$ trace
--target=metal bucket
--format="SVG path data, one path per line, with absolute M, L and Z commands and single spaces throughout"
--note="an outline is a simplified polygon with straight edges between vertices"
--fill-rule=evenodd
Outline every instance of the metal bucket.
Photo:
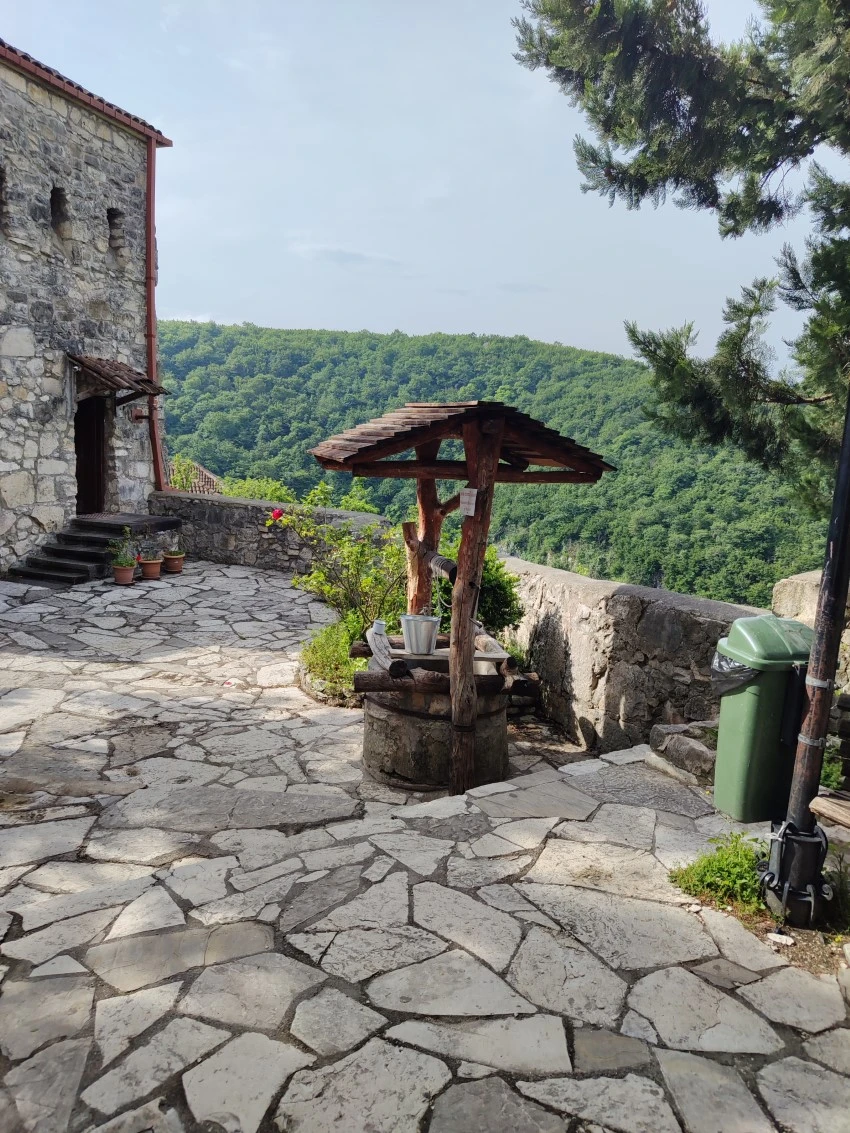
M 424 615 L 402 615 L 400 619 L 405 648 L 408 653 L 415 654 L 434 654 L 440 619 L 436 616 Z

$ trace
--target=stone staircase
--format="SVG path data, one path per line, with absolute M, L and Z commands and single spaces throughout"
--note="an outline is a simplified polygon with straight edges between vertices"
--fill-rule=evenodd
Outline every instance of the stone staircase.
M 120 536 L 125 525 L 137 536 L 181 528 L 181 522 L 179 518 L 119 513 L 108 515 L 85 515 L 72 518 L 66 527 L 52 536 L 34 552 L 8 570 L 7 577 L 14 582 L 27 582 L 53 588 L 63 588 L 109 576 L 111 568 L 108 547 L 110 541 Z

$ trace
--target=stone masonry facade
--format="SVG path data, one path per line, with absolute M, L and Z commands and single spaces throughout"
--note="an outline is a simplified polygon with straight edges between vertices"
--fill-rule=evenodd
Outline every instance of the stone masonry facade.
M 35 548 L 47 532 L 56 531 L 75 513 L 77 492 L 74 423 L 75 405 L 93 391 L 73 373 L 67 353 L 106 358 L 145 371 L 145 266 L 146 145 L 144 139 L 69 100 L 6 65 L 0 63 L 0 572 Z M 146 511 L 146 499 L 154 485 L 147 421 L 132 421 L 132 407 L 115 408 L 113 396 L 106 406 L 106 510 Z

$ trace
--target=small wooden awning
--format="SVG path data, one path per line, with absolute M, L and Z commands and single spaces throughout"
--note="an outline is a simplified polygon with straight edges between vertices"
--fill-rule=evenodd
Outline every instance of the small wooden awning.
M 615 470 L 597 454 L 512 407 L 493 400 L 457 403 L 412 403 L 332 437 L 310 451 L 324 469 L 348 472 L 356 476 L 398 478 L 468 480 L 467 461 L 438 460 L 434 447 L 444 439 L 463 438 L 465 425 L 477 420 L 502 418 L 504 423 L 495 482 L 551 484 L 597 482 L 604 472 Z M 385 459 L 427 445 L 428 459 L 392 460 Z M 530 470 L 531 465 L 542 466 L 542 470 Z
M 167 390 L 151 380 L 143 373 L 121 362 L 88 356 L 67 355 L 72 364 L 82 370 L 95 386 L 109 393 L 124 394 L 116 399 L 116 405 L 121 405 L 143 396 L 167 394 Z

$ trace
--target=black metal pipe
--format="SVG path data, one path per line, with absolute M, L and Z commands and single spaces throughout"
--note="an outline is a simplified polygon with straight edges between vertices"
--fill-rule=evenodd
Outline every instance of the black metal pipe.
M 818 793 L 841 637 L 843 631 L 850 579 L 850 396 L 848 396 L 843 435 L 838 464 L 824 566 L 819 592 L 813 642 L 806 681 L 807 699 L 796 752 L 787 819 L 800 831 L 805 833 L 813 831 L 816 822 L 808 805 Z

